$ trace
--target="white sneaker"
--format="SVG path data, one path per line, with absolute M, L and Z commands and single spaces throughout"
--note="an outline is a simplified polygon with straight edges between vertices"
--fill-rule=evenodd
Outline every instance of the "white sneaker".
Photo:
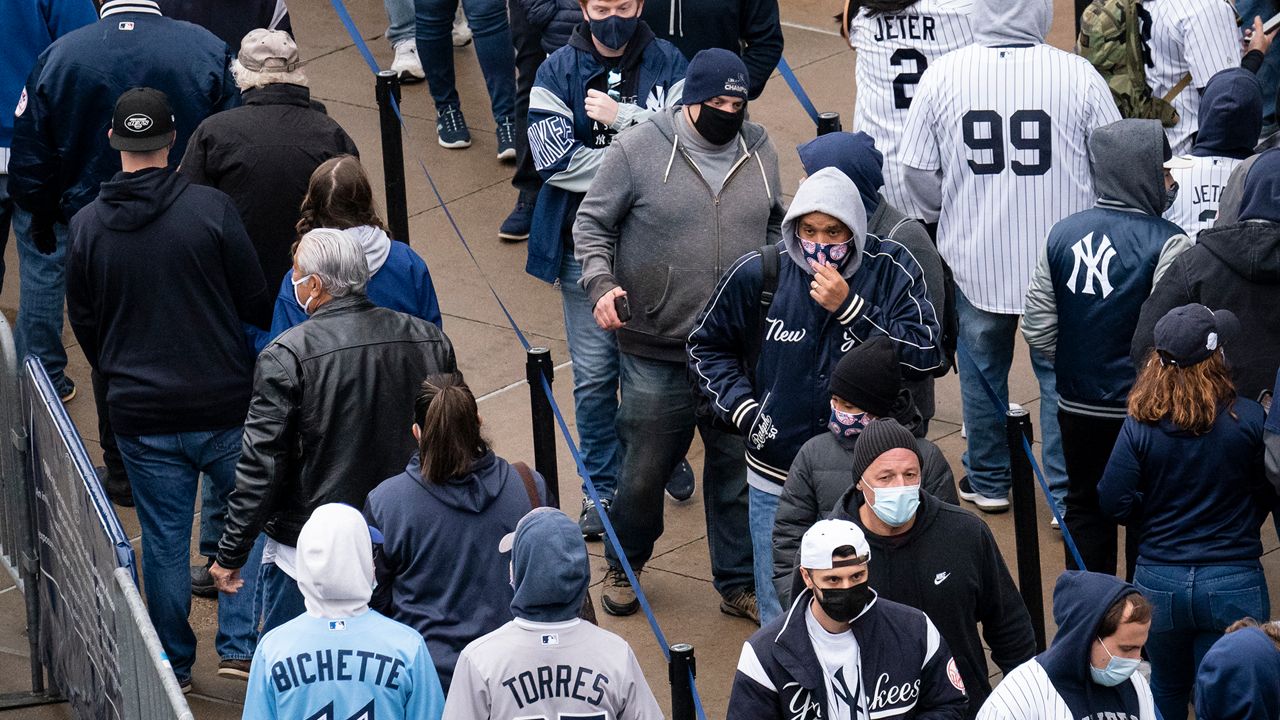
M 415 40 L 407 39 L 396 43 L 394 47 L 395 57 L 390 70 L 397 72 L 401 83 L 411 83 L 420 82 L 426 78 L 419 58 Z
M 459 5 L 454 21 L 452 29 L 452 43 L 455 48 L 460 48 L 468 45 L 472 42 L 473 36 L 461 7 Z

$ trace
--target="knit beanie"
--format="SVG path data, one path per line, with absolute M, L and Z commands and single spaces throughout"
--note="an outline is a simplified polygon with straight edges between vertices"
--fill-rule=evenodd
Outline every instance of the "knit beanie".
M 903 384 L 899 361 L 891 340 L 885 335 L 876 335 L 849 350 L 838 362 L 832 373 L 828 388 L 830 393 L 878 417 L 885 417 L 890 415 Z
M 922 464 L 916 439 L 909 430 L 892 418 L 880 418 L 871 422 L 862 430 L 854 447 L 852 475 L 855 484 L 859 481 L 868 468 L 875 460 L 888 451 L 900 448 L 910 450 Z
M 688 106 L 696 105 L 721 95 L 737 97 L 747 101 L 749 82 L 747 68 L 737 54 L 721 48 L 710 48 L 698 52 L 688 64 L 681 103 Z

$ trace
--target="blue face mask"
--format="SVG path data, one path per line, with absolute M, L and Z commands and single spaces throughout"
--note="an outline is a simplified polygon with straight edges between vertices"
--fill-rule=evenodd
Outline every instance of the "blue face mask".
M 1102 640 L 1098 638 L 1099 642 L 1110 657 L 1110 659 L 1105 669 L 1099 669 L 1090 665 L 1090 671 L 1092 679 L 1097 684 L 1108 687 L 1114 687 L 1128 680 L 1139 667 L 1140 659 L 1122 658 L 1113 655 Z
M 829 430 L 838 437 L 852 437 L 860 433 L 875 417 L 866 412 L 856 413 L 847 413 L 836 409 L 833 404 L 828 426 Z
M 797 236 L 801 246 L 802 253 L 806 259 L 821 265 L 828 265 L 838 269 L 842 268 L 850 254 L 851 242 L 832 244 L 819 243 L 802 239 Z
M 601 20 L 589 19 L 589 25 L 592 36 L 603 45 L 612 50 L 619 50 L 625 47 L 635 33 L 640 18 L 638 14 L 632 17 L 624 17 L 613 15 Z
M 916 514 L 919 504 L 920 485 L 910 485 L 898 487 L 876 488 L 871 489 L 875 501 L 871 508 L 878 518 L 891 527 L 900 527 L 910 521 Z

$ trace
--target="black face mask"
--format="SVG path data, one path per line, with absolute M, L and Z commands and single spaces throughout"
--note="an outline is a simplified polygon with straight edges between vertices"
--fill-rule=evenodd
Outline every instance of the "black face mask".
M 821 594 L 817 599 L 824 612 L 832 619 L 838 622 L 847 623 L 859 615 L 874 598 L 873 594 L 867 583 L 865 582 L 853 587 L 845 589 L 826 588 L 821 590 Z M 820 591 L 815 589 L 815 595 Z
M 693 126 L 702 137 L 714 145 L 724 145 L 732 141 L 739 134 L 745 118 L 745 108 L 735 113 L 718 109 L 703 103 L 697 119 L 693 122 Z

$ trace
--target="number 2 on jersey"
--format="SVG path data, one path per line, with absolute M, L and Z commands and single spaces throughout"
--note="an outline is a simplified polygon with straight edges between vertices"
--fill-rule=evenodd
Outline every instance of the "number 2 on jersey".
M 900 67 L 909 62 L 914 62 L 914 70 L 910 72 L 903 72 L 897 75 L 892 82 L 894 95 L 894 104 L 896 110 L 909 109 L 912 99 L 907 93 L 907 86 L 913 87 L 919 83 L 928 65 L 926 56 L 918 50 L 910 48 L 899 48 L 890 57 L 890 64 L 895 67 Z
M 1024 162 L 1016 158 L 1007 164 L 1017 176 L 1034 176 L 1046 174 L 1052 168 L 1052 125 L 1050 116 L 1042 110 L 1018 110 L 1009 117 L 1009 143 L 1014 151 L 1027 151 L 1035 153 L 1035 162 Z M 962 117 L 964 143 L 975 154 L 990 153 L 989 159 L 979 154 L 979 159 L 969 158 L 967 162 L 972 172 L 977 175 L 989 175 L 1002 173 L 1006 166 L 1006 155 L 1004 121 L 998 112 L 987 110 L 971 110 Z M 1029 134 L 1029 126 L 1034 126 L 1033 134 Z M 982 136 L 978 132 L 980 127 L 983 131 Z

